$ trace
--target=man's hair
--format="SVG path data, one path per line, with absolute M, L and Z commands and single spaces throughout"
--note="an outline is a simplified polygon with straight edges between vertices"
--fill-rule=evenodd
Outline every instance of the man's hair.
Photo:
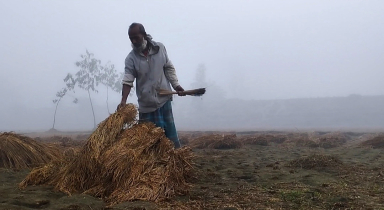
M 141 23 L 134 23 L 136 22 L 132 23 L 129 27 L 128 32 L 129 34 L 129 30 L 137 26 L 139 26 L 139 30 L 142 35 L 146 38 L 147 36 L 147 34 L 144 27 Z

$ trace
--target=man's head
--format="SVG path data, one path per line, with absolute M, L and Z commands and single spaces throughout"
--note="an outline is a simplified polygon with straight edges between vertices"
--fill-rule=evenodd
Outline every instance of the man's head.
M 147 41 L 146 40 L 147 35 L 145 29 L 143 25 L 139 23 L 132 23 L 129 27 L 128 32 L 129 38 L 131 41 L 133 46 L 137 48 L 139 48 L 144 44 L 142 43 Z

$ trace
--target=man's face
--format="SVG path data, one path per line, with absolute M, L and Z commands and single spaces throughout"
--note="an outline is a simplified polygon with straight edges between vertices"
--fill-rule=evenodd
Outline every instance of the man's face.
M 143 36 L 140 32 L 139 26 L 138 26 L 131 28 L 128 33 L 129 34 L 129 38 L 134 46 L 136 47 L 140 47 L 143 41 Z

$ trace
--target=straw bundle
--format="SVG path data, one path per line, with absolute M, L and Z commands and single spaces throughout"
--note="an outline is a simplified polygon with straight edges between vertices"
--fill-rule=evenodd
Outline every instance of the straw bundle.
M 203 148 L 216 149 L 234 149 L 241 148 L 243 143 L 236 138 L 236 134 L 225 135 L 217 134 L 211 134 L 213 135 L 202 136 L 195 139 L 191 141 L 190 145 L 192 148 L 205 149 Z
M 108 188 L 103 192 L 108 197 L 107 201 L 132 200 L 136 199 L 145 200 L 160 200 L 164 198 L 168 198 L 176 194 L 182 194 L 186 192 L 190 186 L 186 180 L 191 177 L 192 170 L 191 160 L 192 154 L 188 148 L 177 150 L 173 149 L 174 145 L 171 141 L 167 139 L 161 128 L 156 128 L 154 124 L 150 123 L 142 123 L 134 126 L 123 133 L 118 144 L 114 145 L 110 149 L 106 151 L 102 161 L 107 169 L 102 176 L 109 176 L 117 186 L 106 186 L 109 188 L 117 189 L 108 196 Z
M 0 134 L 0 168 L 7 168 L 20 169 L 38 166 L 47 163 L 52 160 L 60 157 L 60 154 L 58 150 L 39 143 L 31 138 L 24 136 L 19 135 L 12 133 L 5 132 Z
M 136 123 L 136 118 L 137 112 L 136 107 L 132 104 L 128 104 L 117 112 L 113 114 L 105 120 L 100 124 L 99 124 L 97 129 L 92 133 L 83 149 L 83 152 L 90 155 L 92 157 L 97 159 L 100 155 L 100 154 L 105 148 L 109 146 L 114 142 L 118 140 L 117 137 L 121 132 L 126 124 L 128 124 L 128 127 Z
M 22 181 L 19 185 L 20 188 L 24 188 L 28 185 L 33 185 L 48 184 L 52 185 L 56 182 L 54 180 L 58 173 L 61 169 L 66 163 L 65 161 L 56 160 L 56 161 L 49 162 L 49 163 L 43 166 L 36 168 L 33 169 L 27 177 L 27 178 Z
M 69 194 L 74 193 L 85 193 L 105 199 L 110 204 L 133 200 L 142 200 L 157 201 L 187 192 L 190 187 L 188 180 L 192 175 L 192 153 L 189 148 L 174 149 L 174 145 L 165 135 L 163 130 L 150 123 L 144 123 L 136 124 L 135 120 L 137 112 L 133 104 L 129 104 L 113 114 L 100 124 L 97 129 L 89 138 L 86 144 L 75 158 L 55 164 L 36 169 L 18 186 L 22 188 L 32 184 L 46 184 L 53 185 L 55 189 Z M 128 123 L 128 129 L 123 129 L 125 123 Z

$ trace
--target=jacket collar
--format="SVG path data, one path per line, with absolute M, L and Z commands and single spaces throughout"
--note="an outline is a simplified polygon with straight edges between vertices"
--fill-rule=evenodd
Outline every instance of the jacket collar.
M 148 55 L 158 54 L 156 53 L 158 53 L 160 48 L 158 44 L 155 42 L 151 40 L 149 40 L 148 43 L 150 46 L 150 50 Z

